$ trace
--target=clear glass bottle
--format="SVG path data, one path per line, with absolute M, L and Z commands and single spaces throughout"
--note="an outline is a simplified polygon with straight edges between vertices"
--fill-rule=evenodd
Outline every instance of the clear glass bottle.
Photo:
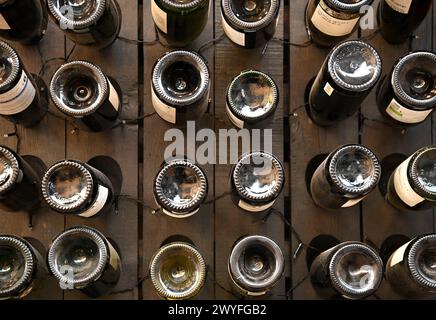
M 40 186 L 41 178 L 35 169 L 25 160 L 10 149 L 4 146 L 0 146 L 0 209 L 7 211 L 18 211 L 22 210 L 26 211 L 30 211 L 37 208 L 41 202 L 41 194 L 39 186 Z
M 44 258 L 43 253 L 39 251 L 26 240 L 20 237 L 9 235 L 0 235 L 0 300 L 17 299 L 21 299 L 30 294 L 30 292 L 37 290 L 40 283 L 47 275 L 47 271 Z
M 89 296 L 95 298 L 108 293 L 117 285 L 121 274 L 121 263 L 120 256 L 117 245 L 99 231 L 89 227 L 79 226 L 68 229 L 60 234 L 53 240 L 48 252 L 47 262 L 52 276 L 58 280 L 62 290 L 80 290 Z
M 279 99 L 279 92 L 278 87 L 272 78 L 268 75 L 262 72 L 254 70 L 249 70 L 243 72 L 234 78 L 227 89 L 226 100 L 226 111 L 229 118 L 234 125 L 239 128 L 253 128 L 266 127 L 272 120 L 274 114 L 278 107 Z
M 229 257 L 228 270 L 231 283 L 236 292 L 243 296 L 250 297 L 258 297 L 267 294 L 277 283 L 281 278 L 283 274 L 285 265 L 285 260 L 282 252 L 279 246 L 271 239 L 264 236 L 256 235 L 242 237 L 234 244 Z
M 436 295 L 436 234 L 428 234 L 419 236 L 406 243 L 397 249 L 390 257 L 386 266 L 385 276 L 387 280 L 396 291 L 406 297 L 411 298 L 434 298 Z
M 17 52 L 9 45 L 6 42 L 0 41 L 0 115 L 9 121 L 28 127 L 33 127 L 43 119 L 47 112 L 47 92 L 46 87 L 42 79 L 29 73 L 25 68 Z
M 381 167 L 377 158 L 370 150 L 363 146 L 359 145 L 344 145 L 332 151 L 317 169 L 313 175 L 310 184 L 311 196 L 315 204 L 325 209 L 332 210 L 351 207 L 357 204 L 361 201 L 372 191 L 377 187 L 381 174 Z
M 211 81 L 207 63 L 197 52 L 178 50 L 167 53 L 156 62 L 153 68 L 151 83 L 152 104 L 158 115 L 167 122 L 181 126 L 185 126 L 188 121 L 200 119 L 206 111 L 208 107 Z
M 249 49 L 264 46 L 274 35 L 276 31 L 279 19 L 280 5 L 280 0 L 221 0 L 221 18 L 224 31 L 227 37 L 234 43 L 238 45 Z
M 341 43 L 332 50 L 326 59 L 311 88 L 308 101 L 309 107 L 309 114 L 314 122 L 321 126 L 329 126 L 338 123 L 355 114 L 381 76 L 382 66 L 381 58 L 375 49 L 367 43 L 360 41 L 354 40 Z
M 64 160 L 56 163 L 49 168 L 42 179 L 42 194 L 45 201 L 53 211 L 65 214 L 77 215 L 86 218 L 94 217 L 99 214 L 103 214 L 109 211 L 112 207 L 115 197 L 114 190 L 111 182 L 107 176 L 97 169 L 85 163 L 74 160 Z
M 408 40 L 423 21 L 430 10 L 432 5 L 432 0 L 381 0 L 378 12 L 378 18 L 380 27 L 380 31 L 385 40 L 392 44 L 399 44 Z
M 206 175 L 201 168 L 190 161 L 185 159 L 175 159 L 168 162 L 164 162 L 155 178 L 153 190 L 156 203 L 161 207 L 163 212 L 169 216 L 176 218 L 186 218 L 191 216 L 198 212 L 200 207 L 207 197 L 208 189 L 208 183 Z
M 112 44 L 117 38 L 120 32 L 122 19 L 121 10 L 116 0 L 47 0 L 48 9 L 51 16 L 54 21 L 70 40 L 78 44 L 100 48 L 106 47 Z
M 326 299 L 343 298 L 356 300 L 365 298 L 375 293 L 379 287 L 383 278 L 383 263 L 377 252 L 366 244 L 355 241 L 348 241 L 337 245 L 319 254 L 313 262 L 310 268 L 310 278 L 313 286 L 320 296 Z
M 0 0 L 0 37 L 10 41 L 16 41 L 26 45 L 38 43 L 44 35 L 47 29 L 48 19 L 48 13 L 44 0 Z
M 391 175 L 389 179 L 386 198 L 389 203 L 396 208 L 402 210 L 410 210 L 414 211 L 432 209 L 436 204 L 436 146 L 429 146 L 418 150 L 411 156 L 399 165 Z
M 388 120 L 394 124 L 402 127 L 415 125 L 421 123 L 431 116 L 436 106 L 436 54 L 431 52 L 418 51 L 409 54 L 402 58 L 397 62 L 388 76 L 386 76 L 380 84 L 377 94 L 377 102 L 379 110 Z
M 318 45 L 328 47 L 332 46 L 346 39 L 358 28 L 360 19 L 365 14 L 364 7 L 372 4 L 373 0 L 309 0 L 306 11 L 306 26 L 312 40 Z
M 234 166 L 231 173 L 231 186 L 232 190 L 231 197 L 234 203 L 240 208 L 246 211 L 254 213 L 262 212 L 271 208 L 280 194 L 285 184 L 285 178 L 283 166 L 277 158 L 271 154 L 264 152 L 252 152 L 242 156 Z
M 203 31 L 208 21 L 210 0 L 151 0 L 151 10 L 154 23 L 159 34 L 166 44 L 171 46 L 184 47 L 197 38 Z
M 122 94 L 121 89 L 117 82 L 113 79 L 104 74 L 100 67 L 86 61 L 73 61 L 63 65 L 56 71 L 51 80 L 50 87 L 50 96 L 56 107 L 63 113 L 73 119 L 79 128 L 89 131 L 98 132 L 109 130 L 119 123 L 119 116 L 122 106 Z
M 206 276 L 206 264 L 203 257 L 193 244 L 186 242 L 170 242 L 162 246 L 152 257 L 149 269 L 151 279 L 154 287 L 158 295 L 162 298 L 168 300 L 184 300 L 192 298 L 200 292 L 204 284 Z

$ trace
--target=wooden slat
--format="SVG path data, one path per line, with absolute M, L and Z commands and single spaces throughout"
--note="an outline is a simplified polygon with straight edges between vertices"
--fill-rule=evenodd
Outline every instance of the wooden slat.
M 212 280 L 214 272 L 214 237 L 213 239 L 214 221 L 213 205 L 209 204 L 202 207 L 198 213 L 186 219 L 178 219 L 169 217 L 163 214 L 152 215 L 150 210 L 144 210 L 143 227 L 143 274 L 146 274 L 152 256 L 159 248 L 164 240 L 173 235 L 180 235 L 190 238 L 203 256 L 209 268 L 209 276 L 203 289 L 196 299 L 214 299 L 214 285 Z M 167 130 L 174 127 L 156 116 L 145 119 L 144 124 L 144 168 L 143 173 L 144 199 L 146 203 L 156 206 L 153 197 L 153 187 L 154 179 L 164 159 L 164 151 L 169 142 L 164 142 L 164 135 Z M 154 111 L 151 101 L 151 75 L 154 62 L 166 52 L 172 50 L 157 44 L 155 46 L 144 46 L 144 114 L 150 114 Z M 209 21 L 201 36 L 187 49 L 197 50 L 204 43 L 213 39 L 213 6 L 211 5 Z M 152 17 L 151 18 L 150 1 L 145 1 L 144 6 L 144 41 L 154 40 L 155 35 Z M 201 165 L 207 176 L 209 187 L 209 199 L 213 198 L 214 192 L 214 165 Z M 159 299 L 149 279 L 143 283 L 143 299 Z M 214 128 L 213 119 L 205 115 L 201 121 L 196 123 L 196 131 L 204 128 Z M 204 52 L 205 57 L 208 61 L 212 80 L 214 77 L 214 66 L 213 62 L 214 52 L 213 48 Z M 213 97 L 213 87 L 211 95 Z
M 136 125 L 120 127 L 110 131 L 101 133 L 90 133 L 83 131 L 71 132 L 72 128 L 69 124 L 66 142 L 67 158 L 87 161 L 96 156 L 102 155 L 111 157 L 116 160 L 122 169 L 123 181 L 122 194 L 129 195 L 136 197 L 138 182 L 137 168 L 138 132 Z M 89 219 L 67 216 L 66 227 L 85 225 L 94 227 L 116 242 L 121 251 L 122 267 L 121 278 L 114 291 L 133 289 L 132 291 L 102 297 L 102 299 L 137 299 L 137 267 L 138 261 L 137 238 L 137 204 L 120 199 L 119 206 L 119 214 L 111 213 Z M 120 117 L 127 119 L 137 118 L 138 92 L 137 72 L 138 66 L 137 45 L 118 40 L 113 45 L 100 51 L 78 45 L 69 60 L 85 59 L 95 63 L 100 66 L 107 75 L 113 77 L 121 87 L 123 94 L 123 109 Z M 127 0 L 118 0 L 123 16 L 120 36 L 130 39 L 137 39 L 137 3 Z M 65 299 L 88 299 L 87 296 L 78 291 L 72 291 L 65 294 Z M 67 51 L 71 50 L 72 43 L 68 40 Z
M 215 203 L 215 241 L 216 279 L 222 286 L 230 288 L 228 273 L 228 260 L 232 245 L 243 235 L 264 235 L 273 239 L 281 248 L 288 263 L 289 253 L 284 234 L 285 227 L 279 217 L 272 215 L 266 223 L 259 222 L 263 216 L 250 214 L 240 209 L 231 201 L 230 197 L 225 197 Z M 220 72 L 215 72 L 215 116 L 224 121 L 216 121 L 216 130 L 232 128 L 225 111 L 225 103 L 226 89 L 231 80 L 242 71 L 249 69 L 257 69 L 270 75 L 276 82 L 279 87 L 279 91 L 283 92 L 283 47 L 279 42 L 271 41 L 265 54 L 262 56 L 262 48 L 249 50 L 238 47 L 232 43 L 227 38 L 217 44 L 215 54 L 215 63 Z M 284 164 L 283 135 L 283 120 L 284 112 L 283 101 L 280 101 L 275 120 L 270 127 L 273 131 L 273 153 Z M 229 178 L 232 165 L 216 165 L 215 170 L 215 180 L 216 195 L 220 195 L 229 190 Z M 285 299 L 285 274 L 267 298 L 274 299 Z M 215 32 L 217 36 L 223 34 L 221 23 L 220 1 L 215 1 L 216 5 Z M 235 299 L 231 295 L 217 287 L 215 296 L 219 299 Z M 282 1 L 281 16 L 275 36 L 281 38 L 283 34 L 283 3 Z M 283 212 L 283 192 L 276 202 L 274 207 Z M 287 271 L 289 266 L 287 262 Z
M 375 190 L 362 204 L 363 216 L 363 229 L 364 239 L 373 243 L 379 248 L 387 237 L 396 234 L 402 234 L 410 237 L 432 231 L 433 218 L 432 209 L 425 212 L 401 212 L 395 209 L 385 201 L 379 190 Z M 379 121 L 385 122 L 377 107 L 375 93 L 375 89 L 362 107 L 363 116 L 370 119 L 365 121 L 362 130 L 362 143 L 371 149 L 381 160 L 387 156 L 394 153 L 404 154 L 408 156 L 420 148 L 431 144 L 431 121 L 410 128 L 403 132 Z M 416 33 L 419 37 L 410 43 L 394 46 L 389 44 L 379 35 L 369 42 L 381 53 L 383 63 L 383 74 L 388 74 L 396 61 L 401 57 L 407 54 L 410 50 L 431 49 L 431 14 L 427 20 Z M 376 295 L 383 299 L 395 299 L 399 297 L 391 288 L 385 280 Z
M 20 142 L 18 151 L 20 155 L 33 155 L 42 159 L 47 166 L 65 156 L 65 122 L 48 114 L 36 127 L 28 129 L 18 126 L 18 134 Z M 64 227 L 64 217 L 44 208 L 34 214 L 32 230 L 28 226 L 28 218 L 26 212 L 12 213 L 0 212 L 0 233 L 17 235 L 37 239 L 43 244 L 46 250 L 51 241 Z M 38 74 L 46 60 L 64 57 L 64 36 L 51 22 L 46 35 L 39 46 L 24 46 L 14 43 L 10 43 L 18 52 L 24 64 L 29 72 Z M 49 277 L 42 285 L 41 289 L 28 295 L 28 299 L 62 299 L 63 295 L 57 283 Z M 14 126 L 5 120 L 0 119 L 0 144 L 8 146 L 15 150 L 17 146 L 15 137 L 4 138 L 3 135 L 14 132 Z M 60 60 L 55 60 L 46 65 L 45 72 L 43 78 L 47 84 Z

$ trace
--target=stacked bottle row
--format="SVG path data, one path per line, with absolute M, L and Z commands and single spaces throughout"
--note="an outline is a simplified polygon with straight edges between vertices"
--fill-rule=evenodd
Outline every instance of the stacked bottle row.
M 118 36 L 121 26 L 121 10 L 116 0 L 97 0 L 77 2 L 53 0 L 29 0 L 1 0 L 0 5 L 0 36 L 8 40 L 13 40 L 28 44 L 34 43 L 40 40 L 46 32 L 49 13 L 53 20 L 66 35 L 70 39 L 78 44 L 102 48 L 112 44 Z M 231 41 L 242 47 L 253 48 L 264 45 L 273 38 L 276 31 L 280 12 L 280 0 L 221 0 L 221 19 L 224 32 Z M 372 0 L 357 0 L 352 2 L 344 0 L 308 0 L 305 16 L 306 27 L 312 40 L 322 46 L 331 46 L 346 39 L 358 28 L 360 19 L 368 12 L 373 14 Z M 215 2 L 208 0 L 151 0 L 151 13 L 157 31 L 163 43 L 173 46 L 182 47 L 187 45 L 198 37 L 206 26 L 211 6 Z M 392 43 L 400 43 L 407 40 L 424 19 L 431 7 L 432 0 L 381 0 L 377 16 L 383 38 Z M 375 15 L 368 18 L 375 21 Z
M 93 298 L 111 293 L 121 277 L 121 253 L 116 243 L 96 229 L 78 226 L 66 230 L 54 238 L 44 259 L 44 247 L 35 239 L 0 234 L 0 256 L 2 281 L 0 281 L 0 299 L 20 299 L 41 288 L 48 274 L 58 281 L 61 290 L 79 290 Z M 436 255 L 436 234 L 428 234 L 390 244 L 396 244 L 384 265 L 382 258 L 376 250 L 361 242 L 351 241 L 339 243 L 333 238 L 329 244 L 327 236 L 318 236 L 310 244 L 322 244 L 324 248 L 311 246 L 307 258 L 311 282 L 318 293 L 325 298 L 363 299 L 374 294 L 380 286 L 384 275 L 392 287 L 401 295 L 411 298 L 435 296 L 436 290 L 436 272 L 434 266 Z M 189 299 L 199 294 L 206 280 L 207 268 L 204 258 L 191 240 L 183 236 L 176 235 L 166 239 L 151 259 L 148 272 L 157 294 L 164 299 L 176 300 Z M 284 270 L 285 260 L 281 249 L 272 239 L 258 235 L 239 238 L 231 249 L 228 261 L 228 280 L 236 296 L 243 297 L 257 297 L 266 295 L 281 278 Z

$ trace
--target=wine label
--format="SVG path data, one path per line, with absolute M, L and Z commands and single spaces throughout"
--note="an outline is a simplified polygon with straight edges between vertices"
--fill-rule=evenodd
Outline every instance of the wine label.
M 420 203 L 424 201 L 425 199 L 415 192 L 409 182 L 408 177 L 408 166 L 412 156 L 407 159 L 395 170 L 394 177 L 394 187 L 396 192 L 402 201 L 408 205 L 408 206 L 413 207 Z
M 160 30 L 166 34 L 167 34 L 168 30 L 167 23 L 167 13 L 160 8 L 156 3 L 155 0 L 151 0 L 151 9 L 153 20 L 155 24 L 159 29 Z
M 176 122 L 176 108 L 167 105 L 160 100 L 155 93 L 155 92 L 152 86 L 151 90 L 152 96 L 152 103 L 154 107 L 154 108 L 160 117 L 166 121 L 175 124 Z
M 359 20 L 359 17 L 354 18 L 345 20 L 336 18 L 332 16 L 326 11 L 328 8 L 326 4 L 321 0 L 316 9 L 311 19 L 311 21 L 317 29 L 325 34 L 332 36 L 342 36 L 349 35 L 354 29 Z
M 108 78 L 109 88 L 109 100 L 112 105 L 116 110 L 117 111 L 119 111 L 120 103 L 120 98 L 117 92 L 113 86 L 109 79 Z
M 254 206 L 248 203 L 241 199 L 238 203 L 238 206 L 243 209 L 247 211 L 254 212 L 259 212 L 264 211 L 270 208 L 274 205 L 275 201 L 275 200 L 267 204 L 258 206 Z
M 79 215 L 79 216 L 87 218 L 89 218 L 99 213 L 104 206 L 108 198 L 109 193 L 109 189 L 101 185 L 99 185 L 96 199 L 90 208 L 80 214 Z
M 333 94 L 334 90 L 334 89 L 330 84 L 328 81 L 324 87 L 324 91 L 328 94 L 327 95 L 331 96 Z
M 226 104 L 226 111 L 229 117 L 229 118 L 233 124 L 237 127 L 241 129 L 244 128 L 244 121 L 236 117 L 231 111 L 227 103 Z
M 396 250 L 392 255 L 390 259 L 390 267 L 392 267 L 397 264 L 402 262 L 404 259 L 404 255 L 407 248 L 411 241 L 408 242 Z
M 394 119 L 400 122 L 410 124 L 419 123 L 425 120 L 429 114 L 433 113 L 433 109 L 421 111 L 417 111 L 409 109 L 403 106 L 394 99 L 391 102 L 386 109 L 387 114 L 391 116 Z
M 228 24 L 223 15 L 222 16 L 222 25 L 225 33 L 230 40 L 237 44 L 241 46 L 245 46 L 245 34 L 234 29 Z
M 0 30 L 10 30 L 11 28 L 1 13 L 0 15 Z
M 352 199 L 348 200 L 345 204 L 342 205 L 342 208 L 348 208 L 353 206 L 361 202 L 366 196 L 356 199 Z
M 119 269 L 117 268 L 121 266 L 120 265 L 121 260 L 117 251 L 116 250 L 108 240 L 107 242 L 107 246 L 108 244 L 110 258 L 109 262 L 111 266 L 115 269 Z
M 32 103 L 34 99 L 36 94 L 36 90 L 32 83 L 23 69 L 20 79 L 14 88 L 5 93 L 0 94 L 0 114 L 5 115 L 12 115 L 17 114 L 25 110 Z
M 388 5 L 394 10 L 400 13 L 407 14 L 408 14 L 413 0 L 385 0 Z

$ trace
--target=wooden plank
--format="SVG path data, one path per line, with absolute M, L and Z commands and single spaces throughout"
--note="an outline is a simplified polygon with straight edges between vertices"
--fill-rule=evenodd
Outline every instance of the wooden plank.
M 138 185 L 137 166 L 137 159 L 138 131 L 136 125 L 122 126 L 104 133 L 91 133 L 83 131 L 70 132 L 73 128 L 69 125 L 66 142 L 66 158 L 87 161 L 96 156 L 102 155 L 111 157 L 116 160 L 122 169 L 123 179 L 122 194 L 136 197 Z M 138 248 L 137 233 L 138 224 L 137 219 L 137 204 L 120 199 L 119 206 L 119 214 L 111 213 L 90 219 L 68 216 L 66 222 L 66 227 L 85 225 L 94 227 L 116 242 L 121 251 L 122 269 L 121 279 L 114 289 L 115 292 L 122 291 L 123 293 L 100 297 L 104 299 L 136 299 L 138 294 L 136 289 L 137 281 Z M 137 118 L 138 92 L 137 70 L 138 66 L 137 45 L 118 40 L 113 45 L 100 51 L 78 45 L 72 55 L 70 60 L 84 59 L 95 63 L 100 66 L 107 75 L 113 77 L 122 88 L 123 96 L 123 108 L 120 116 L 125 119 L 133 119 Z M 137 3 L 127 0 L 118 0 L 122 13 L 122 26 L 120 36 L 130 39 L 137 39 Z M 72 291 L 65 294 L 65 299 L 88 299 L 87 296 L 78 291 Z M 68 39 L 67 52 L 71 51 L 72 44 Z M 134 289 L 130 291 L 124 292 L 127 289 Z
M 22 155 L 31 155 L 39 157 L 47 166 L 65 156 L 65 122 L 49 114 L 36 127 L 27 129 L 19 126 L 17 132 L 20 141 L 18 153 Z M 46 251 L 52 239 L 64 229 L 64 217 L 53 212 L 47 208 L 43 208 L 33 215 L 33 228 L 28 228 L 28 215 L 24 212 L 14 213 L 0 212 L 0 233 L 33 238 L 41 242 Z M 47 84 L 56 67 L 60 64 L 61 60 L 56 59 L 46 64 L 46 60 L 64 57 L 64 35 L 54 25 L 50 23 L 45 37 L 38 46 L 24 46 L 14 43 L 10 43 L 18 52 L 24 64 L 29 72 L 38 74 L 45 63 L 46 67 L 43 77 Z M 28 299 L 63 299 L 63 294 L 55 280 L 49 277 L 43 283 L 41 289 L 28 295 Z M 0 144 L 17 150 L 16 136 L 5 138 L 3 134 L 14 133 L 14 125 L 0 118 Z
M 358 143 L 358 118 L 357 114 L 338 125 L 327 128 L 320 128 L 312 122 L 306 113 L 304 106 L 305 102 L 304 95 L 307 84 L 318 72 L 329 51 L 313 45 L 306 48 L 291 47 L 290 52 L 291 69 L 290 82 L 291 101 L 290 112 L 296 114 L 290 118 L 291 132 L 291 220 L 293 227 L 299 234 L 303 242 L 307 244 L 318 235 L 325 234 L 336 237 L 339 241 L 360 240 L 360 212 L 358 206 L 336 212 L 328 212 L 316 206 L 308 193 L 304 182 L 306 166 L 312 158 L 320 154 L 328 153 L 340 145 L 352 143 Z M 307 41 L 304 21 L 306 1 L 290 1 L 290 18 L 291 42 L 301 44 Z M 305 278 L 309 272 L 305 258 L 306 254 L 302 252 L 297 258 L 292 260 L 292 284 L 295 285 Z M 293 291 L 293 299 L 319 299 L 309 280 L 306 280 Z M 295 250 L 300 243 L 293 234 L 292 250 Z
M 410 237 L 432 231 L 433 217 L 432 210 L 424 212 L 401 212 L 395 209 L 385 201 L 379 190 L 375 190 L 362 204 L 363 216 L 363 229 L 364 239 L 373 243 L 379 248 L 387 237 L 397 234 L 402 234 Z M 420 148 L 431 144 L 431 122 L 427 121 L 417 126 L 410 128 L 403 132 L 386 124 L 376 105 L 375 89 L 362 107 L 362 115 L 369 120 L 364 121 L 362 128 L 362 143 L 373 150 L 380 160 L 393 153 L 398 153 L 409 155 Z M 384 74 L 388 74 L 397 60 L 408 53 L 410 49 L 414 50 L 423 49 L 431 49 L 431 14 L 427 20 L 416 33 L 419 37 L 410 43 L 394 46 L 389 44 L 379 35 L 370 41 L 382 55 Z M 383 299 L 395 299 L 399 297 L 391 288 L 385 280 L 376 295 Z
M 184 219 L 171 218 L 163 214 L 152 215 L 150 210 L 144 210 L 143 227 L 143 275 L 147 273 L 151 258 L 161 245 L 164 240 L 173 235 L 180 235 L 190 238 L 203 256 L 209 268 L 209 276 L 206 281 L 204 288 L 196 298 L 201 299 L 214 299 L 213 271 L 214 263 L 214 222 L 213 203 L 201 207 L 200 211 L 190 218 Z M 155 206 L 153 195 L 153 185 L 155 176 L 164 160 L 164 151 L 169 142 L 164 142 L 164 135 L 167 130 L 174 127 L 156 116 L 144 119 L 144 168 L 143 172 L 144 190 L 144 201 L 148 204 Z M 151 75 L 154 62 L 170 49 L 157 44 L 153 46 L 144 46 L 144 114 L 150 114 L 154 112 L 151 100 Z M 200 36 L 188 49 L 198 50 L 203 43 L 213 39 L 213 6 L 211 6 L 208 24 Z M 153 22 L 151 15 L 150 1 L 145 1 L 144 6 L 144 42 L 155 38 Z M 209 185 L 208 198 L 213 198 L 214 193 L 214 165 L 201 165 L 207 176 Z M 159 299 L 149 279 L 143 282 L 143 299 Z M 196 124 L 196 131 L 205 128 L 213 128 L 213 119 L 206 116 Z M 208 61 L 212 80 L 214 73 L 214 67 L 213 62 L 214 52 L 213 48 L 203 52 Z M 210 96 L 213 97 L 213 88 Z
M 231 249 L 234 244 L 242 235 L 264 235 L 274 240 L 281 248 L 285 256 L 285 261 L 289 262 L 289 253 L 288 246 L 285 241 L 285 226 L 278 216 L 272 214 L 265 224 L 260 221 L 263 216 L 249 214 L 235 206 L 229 197 L 225 197 L 215 203 L 215 244 L 216 266 L 216 278 L 220 285 L 230 289 L 230 284 L 228 274 L 228 260 Z M 216 121 L 216 133 L 220 129 L 228 129 L 233 127 L 227 119 L 225 107 L 226 88 L 232 79 L 242 71 L 249 69 L 256 69 L 267 73 L 274 79 L 279 88 L 279 92 L 283 92 L 283 48 L 281 43 L 274 41 L 270 41 L 267 51 L 262 56 L 262 48 L 249 50 L 238 47 L 226 38 L 216 45 L 215 54 L 215 63 L 217 71 L 215 75 L 215 116 L 223 121 Z M 284 164 L 283 129 L 283 118 L 285 109 L 281 100 L 273 122 L 270 127 L 273 131 L 273 154 Z M 215 166 L 215 182 L 216 196 L 229 191 L 229 180 L 232 164 Z M 285 274 L 266 298 L 271 299 L 286 299 L 285 290 Z M 215 13 L 216 17 L 215 27 L 217 37 L 223 33 L 221 24 L 220 1 L 216 1 Z M 283 15 L 284 6 L 282 1 L 281 6 L 281 16 L 277 29 L 276 37 L 281 38 L 283 34 Z M 234 299 L 234 297 L 220 288 L 216 288 L 216 299 Z M 275 208 L 283 212 L 284 204 L 284 192 L 276 201 Z M 287 272 L 290 265 L 287 263 Z

